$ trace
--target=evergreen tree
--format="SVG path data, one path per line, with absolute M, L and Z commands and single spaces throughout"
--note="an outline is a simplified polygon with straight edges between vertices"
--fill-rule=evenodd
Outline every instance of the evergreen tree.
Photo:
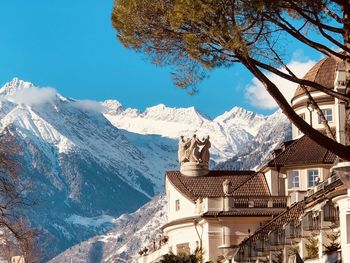
M 112 16 L 113 25 L 117 32 L 117 36 L 124 46 L 146 54 L 158 65 L 174 65 L 176 70 L 172 77 L 179 87 L 189 87 L 196 91 L 195 84 L 204 78 L 209 69 L 219 67 L 228 67 L 237 62 L 242 63 L 257 79 L 263 83 L 266 89 L 289 119 L 306 135 L 343 159 L 350 160 L 350 23 L 350 4 L 348 0 L 315 0 L 311 1 L 303 0 L 233 0 L 229 1 L 219 0 L 116 0 Z M 286 52 L 280 39 L 294 39 L 326 56 L 331 57 L 345 64 L 347 75 L 345 93 L 329 89 L 319 83 L 298 78 L 288 66 L 284 55 Z M 328 136 L 314 129 L 295 112 L 277 86 L 267 77 L 269 72 L 300 85 L 319 115 L 328 133 Z M 311 96 L 307 87 L 312 87 L 342 101 L 346 106 L 346 141 L 344 145 L 335 141 L 324 116 L 317 103 Z M 333 47 L 339 48 L 342 52 L 335 51 Z

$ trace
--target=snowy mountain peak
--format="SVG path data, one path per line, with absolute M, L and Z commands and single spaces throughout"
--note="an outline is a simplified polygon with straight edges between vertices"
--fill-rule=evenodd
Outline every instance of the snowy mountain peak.
M 160 104 L 155 106 L 147 108 L 146 109 L 143 113 L 143 116 L 146 118 L 168 121 L 183 122 L 190 123 L 194 122 L 196 123 L 200 122 L 201 124 L 203 121 L 207 121 L 210 119 L 198 111 L 195 107 L 183 108 L 174 108 L 168 107 L 164 104 Z
M 266 116 L 249 111 L 240 107 L 235 106 L 229 111 L 224 112 L 223 114 L 214 119 L 214 123 L 215 122 L 222 126 L 226 127 L 230 130 L 232 130 L 236 127 L 245 130 L 252 135 L 255 136 L 260 128 L 265 122 L 267 118 Z
M 19 91 L 33 87 L 34 87 L 34 84 L 32 83 L 21 80 L 20 79 L 15 77 L 9 82 L 4 85 L 0 90 L 0 94 L 4 96 L 9 96 L 13 95 Z
M 259 118 L 264 118 L 264 116 L 247 110 L 243 108 L 235 106 L 230 111 L 226 111 L 221 115 L 217 117 L 214 121 L 221 122 L 225 122 L 228 120 L 229 120 L 237 118 L 242 119 L 252 119 L 256 117 Z
M 119 101 L 115 100 L 106 100 L 101 103 L 104 108 L 104 113 L 107 114 L 117 114 L 121 113 L 124 109 L 122 105 Z

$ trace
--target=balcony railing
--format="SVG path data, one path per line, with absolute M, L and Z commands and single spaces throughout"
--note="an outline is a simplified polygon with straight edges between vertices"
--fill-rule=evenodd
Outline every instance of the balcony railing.
M 232 208 L 286 208 L 287 206 L 288 197 L 284 196 L 273 196 L 269 197 L 231 197 L 230 202 Z
M 285 235 L 286 239 L 294 239 L 301 238 L 302 231 L 301 230 L 301 223 L 299 222 L 293 222 L 295 221 L 288 223 L 285 227 Z
M 302 229 L 305 231 L 317 231 L 321 229 L 321 219 L 319 215 L 311 212 L 310 212 L 305 215 L 305 216 L 302 220 Z
M 258 257 L 263 257 L 269 255 L 269 245 L 268 241 L 262 238 L 259 238 L 259 239 L 255 241 L 255 247 L 256 253 Z
M 235 261 L 233 262 L 255 262 L 257 258 L 258 255 L 256 250 L 254 246 L 254 244 L 246 244 L 239 250 L 235 257 Z
M 148 248 L 146 247 L 140 250 L 139 252 L 139 256 L 138 263 L 148 262 L 152 262 L 157 259 L 162 258 L 160 257 L 168 253 L 169 253 L 170 249 L 168 243 L 168 238 L 167 236 L 163 236 L 156 241 L 157 240 L 152 241 L 149 247 Z
M 285 230 L 283 229 L 277 229 L 279 230 L 275 230 L 271 232 L 270 233 L 268 239 L 268 240 L 270 247 L 271 250 L 278 249 L 284 245 L 285 245 L 286 242 L 285 237 Z
M 328 222 L 330 223 L 328 224 L 333 224 L 337 226 L 339 225 L 339 208 L 331 201 L 327 201 L 325 205 L 322 207 L 323 217 L 323 221 Z
M 160 248 L 152 252 L 146 253 L 142 255 L 138 258 L 138 263 L 151 262 L 155 262 L 155 261 L 160 259 L 163 255 L 168 254 L 170 250 L 168 246 L 169 245 L 165 245 Z

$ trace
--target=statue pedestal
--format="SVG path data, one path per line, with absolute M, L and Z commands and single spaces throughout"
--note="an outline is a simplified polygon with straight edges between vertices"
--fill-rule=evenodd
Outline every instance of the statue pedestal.
M 201 176 L 206 175 L 209 173 L 208 164 L 206 163 L 205 163 L 186 162 L 182 164 L 180 168 L 180 172 L 184 175 L 189 176 Z

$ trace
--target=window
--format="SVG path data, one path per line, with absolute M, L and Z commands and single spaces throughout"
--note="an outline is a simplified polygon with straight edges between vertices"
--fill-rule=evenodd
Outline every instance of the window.
M 333 120 L 332 109 L 323 109 L 321 110 L 325 118 L 328 122 L 333 122 Z M 319 116 L 319 124 L 321 124 L 321 119 Z
M 300 115 L 299 113 L 299 117 L 301 117 L 304 121 L 305 119 L 305 113 L 301 113 Z M 298 128 L 297 131 L 297 135 L 301 135 L 302 133 Z
M 315 186 L 319 179 L 319 174 L 317 169 L 313 169 L 315 170 L 309 170 L 307 171 L 308 177 L 308 187 L 312 187 Z
M 180 200 L 176 200 L 175 203 L 175 211 L 179 211 L 180 209 Z
M 299 188 L 299 171 L 295 170 L 296 171 L 291 171 L 288 179 L 288 188 L 290 189 L 295 188 Z

